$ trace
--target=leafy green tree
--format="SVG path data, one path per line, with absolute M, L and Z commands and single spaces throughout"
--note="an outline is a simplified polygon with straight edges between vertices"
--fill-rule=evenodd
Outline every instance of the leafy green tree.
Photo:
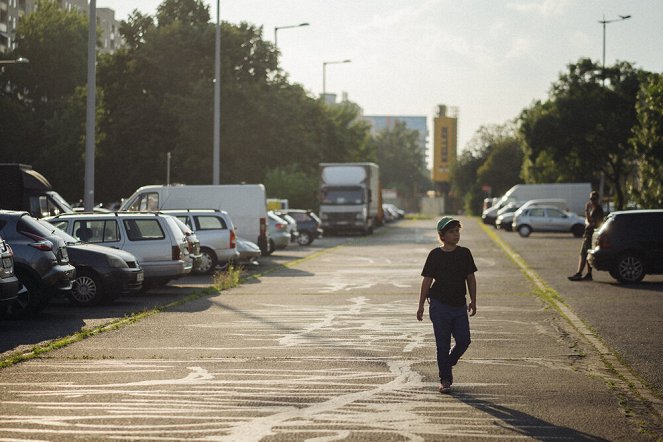
M 86 17 L 77 12 L 61 9 L 55 1 L 40 0 L 34 13 L 28 15 L 19 22 L 16 35 L 17 47 L 11 58 L 24 57 L 30 60 L 29 64 L 12 66 L 0 75 L 0 97 L 5 104 L 0 112 L 0 152 L 4 161 L 28 163 L 44 174 L 58 191 L 67 199 L 78 200 L 82 195 L 82 168 L 85 127 L 85 92 L 81 89 L 86 83 L 88 26 Z
M 552 87 L 547 101 L 538 101 L 522 112 L 519 119 L 521 136 L 523 141 L 526 161 L 524 174 L 529 180 L 536 181 L 549 177 L 558 182 L 569 181 L 585 181 L 598 182 L 602 174 L 615 194 L 617 207 L 624 207 L 624 182 L 631 172 L 634 155 L 634 150 L 629 141 L 631 130 L 636 120 L 635 101 L 643 73 L 624 61 L 604 70 L 589 59 L 581 59 L 578 63 L 570 65 L 568 73 L 563 73 Z
M 404 122 L 397 122 L 394 127 L 382 130 L 376 134 L 372 140 L 373 148 L 377 156 L 377 162 L 380 167 L 380 177 L 383 188 L 396 188 L 401 195 L 407 198 L 412 198 L 420 193 L 421 189 L 427 189 L 430 183 L 426 167 L 424 154 L 418 142 L 420 132 L 407 128 Z
M 452 194 L 463 199 L 465 210 L 469 213 L 480 214 L 484 197 L 501 195 L 512 186 L 521 182 L 519 174 L 523 163 L 523 154 L 515 134 L 515 130 L 512 124 L 483 126 L 479 128 L 466 148 L 453 165 L 451 170 Z M 489 186 L 491 190 L 488 194 L 483 191 L 484 186 Z
M 637 122 L 633 132 L 632 144 L 638 157 L 637 162 L 637 170 L 635 182 L 631 183 L 629 193 L 631 199 L 645 208 L 663 208 L 663 74 L 652 74 L 642 85 L 636 102 Z
M 273 168 L 267 172 L 264 182 L 268 198 L 275 198 L 288 199 L 290 207 L 297 208 L 303 208 L 317 211 L 319 207 L 319 203 L 317 193 L 320 179 L 318 172 L 305 172 L 299 169 L 298 165 L 289 165 L 289 166 Z
M 38 0 L 35 12 L 26 16 L 19 22 L 16 35 L 17 55 L 30 59 L 29 69 L 20 70 L 20 75 L 9 78 L 23 97 L 37 107 L 54 100 L 72 95 L 77 87 L 86 83 L 87 69 L 88 26 L 86 17 L 75 11 L 67 11 L 59 7 L 57 2 L 50 0 Z

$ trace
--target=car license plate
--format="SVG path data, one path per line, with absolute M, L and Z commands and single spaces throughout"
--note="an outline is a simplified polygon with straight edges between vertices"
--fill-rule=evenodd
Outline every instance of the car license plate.
M 7 268 L 11 268 L 12 266 L 12 262 L 11 258 L 7 257 L 5 259 L 4 257 L 2 261 L 3 263 L 3 267 Z
M 145 273 L 141 272 L 137 274 L 136 279 L 137 282 L 142 282 L 144 279 L 144 274 Z

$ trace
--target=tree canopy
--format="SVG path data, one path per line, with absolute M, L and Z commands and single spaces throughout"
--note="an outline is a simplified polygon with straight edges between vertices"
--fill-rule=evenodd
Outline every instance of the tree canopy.
M 528 182 L 540 182 L 589 181 L 597 184 L 603 176 L 615 195 L 617 208 L 622 208 L 625 202 L 624 183 L 630 172 L 635 153 L 632 145 L 629 141 L 636 120 L 635 103 L 643 73 L 628 63 L 622 62 L 605 70 L 588 59 L 581 59 L 578 63 L 569 65 L 568 72 L 561 74 L 557 82 L 553 84 L 547 101 L 538 101 L 521 113 L 519 121 L 525 155 L 524 176 Z
M 417 130 L 408 129 L 405 123 L 398 121 L 393 127 L 379 131 L 373 139 L 371 148 L 375 153 L 380 170 L 381 183 L 383 188 L 396 188 L 398 193 L 406 198 L 411 198 L 417 195 L 423 190 L 428 189 L 430 181 L 427 173 L 424 153 L 418 142 L 419 134 Z

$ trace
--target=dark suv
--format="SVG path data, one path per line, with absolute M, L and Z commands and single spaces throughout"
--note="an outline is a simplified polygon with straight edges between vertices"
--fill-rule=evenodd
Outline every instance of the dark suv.
M 612 277 L 625 284 L 640 282 L 646 274 L 663 274 L 663 210 L 635 210 L 613 212 L 608 216 L 600 229 L 594 233 L 592 250 L 588 251 L 588 260 L 591 266 L 598 270 L 608 270 Z
M 283 213 L 288 215 L 295 219 L 299 235 L 297 239 L 298 244 L 303 245 L 308 245 L 312 243 L 314 239 L 322 236 L 323 232 L 321 228 L 321 222 L 318 216 L 313 212 L 309 210 L 293 209 L 288 209 L 286 210 L 282 210 L 277 213 Z
M 54 235 L 26 212 L 0 210 L 0 234 L 10 245 L 14 253 L 15 274 L 27 290 L 20 294 L 15 301 L 7 306 L 6 314 L 11 317 L 26 316 L 37 312 L 47 305 L 52 295 L 58 292 L 71 290 L 76 269 L 70 264 L 65 244 L 62 239 Z

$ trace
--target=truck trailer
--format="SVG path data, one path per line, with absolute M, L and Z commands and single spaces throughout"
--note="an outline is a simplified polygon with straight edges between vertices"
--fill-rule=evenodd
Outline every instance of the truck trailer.
M 16 163 L 0 163 L 0 201 L 0 209 L 26 211 L 32 216 L 38 218 L 57 215 L 63 213 L 71 213 L 74 211 L 64 198 L 54 191 L 49 181 L 40 173 L 32 169 L 31 165 Z
M 379 173 L 379 166 L 373 163 L 365 162 L 355 163 L 320 163 L 320 216 L 324 233 L 331 233 L 345 231 L 358 232 L 365 235 L 372 233 L 374 228 L 382 223 L 382 206 Z

